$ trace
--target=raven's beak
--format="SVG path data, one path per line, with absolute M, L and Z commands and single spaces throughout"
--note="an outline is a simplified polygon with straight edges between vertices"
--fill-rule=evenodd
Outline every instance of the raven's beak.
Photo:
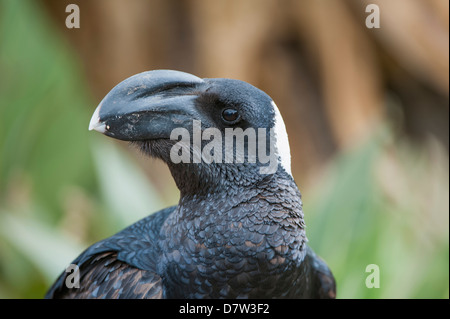
M 169 138 L 171 131 L 175 128 L 192 126 L 192 120 L 197 115 L 194 102 L 197 97 L 198 88 L 205 82 L 196 76 L 183 72 L 167 70 L 157 70 L 140 73 L 129 78 L 120 83 L 109 92 L 101 102 L 95 111 L 89 125 L 89 130 L 95 130 L 113 138 L 129 141 L 148 140 L 154 139 Z

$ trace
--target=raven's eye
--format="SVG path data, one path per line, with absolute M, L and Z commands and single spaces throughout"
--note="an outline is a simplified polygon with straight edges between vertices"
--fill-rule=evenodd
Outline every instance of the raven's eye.
M 226 108 L 228 109 L 224 109 L 222 113 L 222 117 L 226 123 L 233 124 L 237 122 L 240 118 L 239 112 L 237 110 L 230 108 Z

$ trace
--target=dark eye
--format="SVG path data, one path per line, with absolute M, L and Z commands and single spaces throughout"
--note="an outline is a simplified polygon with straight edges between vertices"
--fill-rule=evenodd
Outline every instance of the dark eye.
M 222 110 L 222 117 L 226 122 L 234 124 L 236 122 L 240 119 L 240 116 L 238 111 L 234 109 L 230 108 L 229 108 Z

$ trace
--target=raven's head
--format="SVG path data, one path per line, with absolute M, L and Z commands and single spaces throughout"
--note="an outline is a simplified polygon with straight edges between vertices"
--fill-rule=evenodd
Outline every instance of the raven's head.
M 264 92 L 245 82 L 228 79 L 202 79 L 187 73 L 168 70 L 157 70 L 140 73 L 121 82 L 108 93 L 96 109 L 89 126 L 89 130 L 96 130 L 110 137 L 135 143 L 146 153 L 161 159 L 167 163 L 180 190 L 187 192 L 191 190 L 198 192 L 199 188 L 210 189 L 232 183 L 243 185 L 256 182 L 275 173 L 291 179 L 289 145 L 284 123 L 277 107 L 271 98 Z

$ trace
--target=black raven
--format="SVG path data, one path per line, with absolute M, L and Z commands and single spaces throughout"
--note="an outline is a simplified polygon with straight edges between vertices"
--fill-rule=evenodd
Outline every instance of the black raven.
M 112 236 L 92 245 L 73 261 L 79 271 L 79 285 L 67 285 L 67 273 L 63 272 L 47 293 L 45 298 L 334 298 L 336 293 L 333 275 L 325 263 L 307 245 L 301 195 L 290 172 L 290 152 L 285 126 L 277 106 L 267 94 L 245 82 L 228 79 L 202 79 L 187 73 L 168 70 L 157 70 L 138 74 L 123 81 L 110 91 L 97 107 L 89 127 L 115 139 L 130 141 L 151 156 L 161 159 L 167 164 L 181 194 L 178 205 L 156 212 Z

